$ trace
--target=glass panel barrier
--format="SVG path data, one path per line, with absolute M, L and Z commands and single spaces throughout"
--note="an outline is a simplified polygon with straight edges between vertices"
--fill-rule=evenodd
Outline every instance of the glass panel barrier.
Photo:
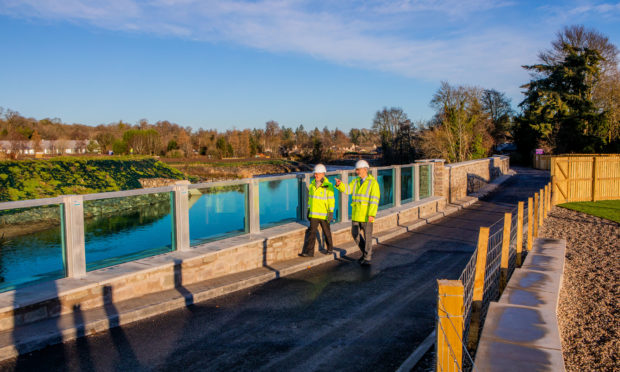
M 394 169 L 384 169 L 378 170 L 377 177 L 377 181 L 380 187 L 380 191 L 379 210 L 385 209 L 393 206 L 394 202 L 393 188 L 394 178 Z
M 215 240 L 242 234 L 247 231 L 246 221 L 248 184 L 241 185 L 221 186 L 190 190 L 189 205 L 189 223 L 190 245 L 196 245 Z
M 352 196 L 353 190 L 351 190 L 351 194 L 348 195 L 348 213 L 349 219 L 351 219 L 352 213 Z M 348 179 L 349 185 L 356 177 L 357 179 L 357 176 L 355 172 L 352 172 L 348 173 Z M 345 187 L 347 186 L 346 184 Z
M 414 200 L 413 189 L 413 183 L 414 173 L 412 167 L 402 167 L 401 170 L 401 204 L 405 204 Z
M 327 177 L 330 182 L 334 187 L 335 204 L 334 213 L 334 223 L 339 222 L 341 222 L 341 216 L 339 212 L 340 194 L 340 193 L 336 188 L 335 190 L 336 183 L 335 179 L 341 177 L 338 175 L 332 175 Z M 313 179 L 312 177 L 311 180 Z
M 0 211 L 0 293 L 26 285 L 42 281 L 59 279 L 65 277 L 65 271 L 62 228 L 62 205 L 51 205 L 39 207 L 24 208 Z
M 88 201 L 84 201 L 86 270 L 89 271 L 151 256 L 169 252 L 174 250 L 173 227 L 173 193 L 161 193 Z
M 431 184 L 432 180 L 431 172 L 433 167 L 430 165 L 421 165 L 419 168 L 419 194 L 420 200 L 431 196 L 432 188 Z
M 300 182 L 296 177 L 291 179 L 269 180 L 259 182 L 259 208 L 260 228 L 263 229 L 290 222 L 296 221 L 300 215 Z

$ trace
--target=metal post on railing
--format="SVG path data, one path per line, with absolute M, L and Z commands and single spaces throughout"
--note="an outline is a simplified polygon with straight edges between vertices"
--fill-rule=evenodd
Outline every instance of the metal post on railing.
M 475 271 L 473 296 L 472 297 L 470 328 L 468 338 L 468 349 L 472 350 L 475 349 L 478 342 L 481 320 L 481 316 L 484 293 L 484 287 L 486 267 L 487 256 L 490 227 L 480 227 L 477 248 L 476 266 Z
M 84 216 L 83 199 L 82 195 L 67 195 L 62 198 L 63 202 L 62 207 L 64 252 L 65 258 L 65 268 L 67 277 L 78 278 L 86 275 Z
M 173 188 L 174 201 L 173 205 L 174 221 L 173 231 L 174 241 L 174 246 L 177 251 L 186 251 L 190 249 L 189 234 L 189 216 L 188 189 L 187 185 L 174 185 Z
M 524 204 L 523 200 L 518 202 L 517 225 L 516 251 L 516 264 L 519 268 L 522 263 L 522 259 L 523 237 L 523 226 L 524 208 Z
M 532 197 L 528 197 L 528 210 L 527 241 L 527 250 L 528 252 L 532 250 L 533 244 L 532 239 L 533 241 L 533 227 L 534 223 L 533 216 L 533 199 Z
M 401 167 L 396 165 L 393 169 L 393 178 L 394 202 L 394 207 L 397 207 L 401 205 Z
M 414 178 L 413 182 L 414 186 L 414 198 L 415 202 L 420 200 L 420 196 L 419 189 L 420 189 L 419 185 L 420 179 L 419 180 L 420 174 L 420 167 L 417 163 L 413 168 L 414 170 Z
M 348 211 L 348 194 L 344 193 L 340 193 L 340 203 L 339 208 L 341 219 L 340 217 L 341 222 L 345 222 L 349 220 Z M 340 171 L 341 180 L 346 188 L 349 184 L 348 171 Z
M 248 185 L 248 212 L 247 221 L 249 226 L 248 230 L 250 234 L 255 234 L 260 232 L 259 200 L 259 183 L 257 179 L 252 179 Z
M 464 288 L 461 280 L 437 280 L 438 287 L 437 310 L 436 339 L 436 371 L 460 371 L 462 367 L 463 338 L 464 308 Z
M 311 173 L 305 173 L 299 177 L 303 178 L 303 182 L 300 182 L 302 186 L 300 191 L 301 197 L 301 214 L 300 219 L 306 221 L 308 220 L 307 216 L 309 193 L 309 188 L 311 181 Z
M 511 231 L 512 221 L 512 213 L 508 212 L 504 214 L 504 221 L 502 241 L 501 258 L 500 269 L 500 296 L 507 284 L 508 279 L 509 263 L 510 252 L 509 251 Z

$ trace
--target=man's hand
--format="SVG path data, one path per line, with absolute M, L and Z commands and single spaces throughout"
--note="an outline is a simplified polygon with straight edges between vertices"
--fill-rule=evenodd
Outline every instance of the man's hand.
M 307 214 L 307 218 L 309 222 L 310 219 L 310 210 L 308 209 Z
M 327 222 L 330 223 L 331 223 L 331 222 L 333 218 L 333 212 L 328 212 L 327 217 Z
M 374 223 L 375 218 L 373 216 L 369 216 L 368 218 L 368 222 Z
M 337 178 L 336 178 L 335 179 L 337 188 L 340 184 L 341 182 L 341 180 Z

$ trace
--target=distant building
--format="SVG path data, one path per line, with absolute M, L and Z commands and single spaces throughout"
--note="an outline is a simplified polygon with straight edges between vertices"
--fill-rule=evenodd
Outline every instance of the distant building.
M 24 155 L 35 155 L 35 153 L 50 154 L 83 154 L 87 152 L 87 148 L 89 141 L 83 140 L 41 140 L 37 147 L 33 141 L 12 141 L 6 140 L 0 141 L 0 152 L 8 154 L 12 153 Z

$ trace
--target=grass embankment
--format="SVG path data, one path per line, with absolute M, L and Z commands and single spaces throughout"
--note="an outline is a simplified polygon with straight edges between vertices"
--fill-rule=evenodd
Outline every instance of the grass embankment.
M 283 159 L 231 159 L 215 160 L 203 158 L 194 158 L 190 159 L 161 159 L 167 164 L 185 173 L 191 178 L 193 182 L 201 182 L 236 179 L 249 178 L 253 176 L 267 174 L 277 174 L 311 170 L 305 164 Z
M 586 202 L 574 202 L 561 204 L 558 206 L 565 208 L 614 221 L 620 223 L 620 200 L 604 200 L 606 201 Z
M 154 158 L 148 157 L 117 157 L 111 158 L 91 157 L 60 157 L 47 160 L 0 161 L 0 202 L 52 197 L 65 194 L 82 194 L 126 190 L 142 188 L 138 180 L 142 178 L 153 178 L 186 179 L 185 175 L 181 172 Z

